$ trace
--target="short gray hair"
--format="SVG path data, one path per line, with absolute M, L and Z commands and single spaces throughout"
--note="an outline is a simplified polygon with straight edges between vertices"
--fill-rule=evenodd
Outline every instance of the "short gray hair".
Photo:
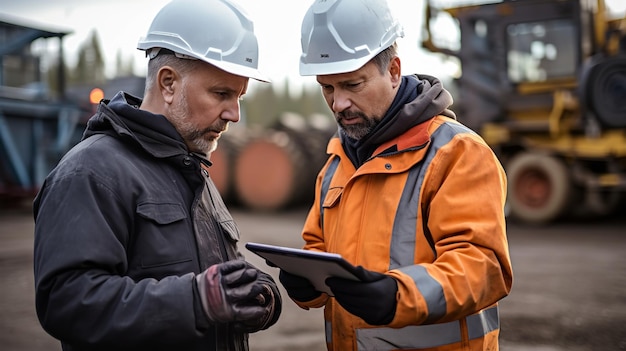
M 203 61 L 196 60 L 179 58 L 172 54 L 160 54 L 153 58 L 148 62 L 148 66 L 146 78 L 145 89 L 146 94 L 156 83 L 157 75 L 159 69 L 165 66 L 169 66 L 171 67 L 182 75 L 185 75 L 199 66 Z
M 371 60 L 378 68 L 381 74 L 387 69 L 389 64 L 394 57 L 398 56 L 397 42 L 394 43 L 378 54 Z

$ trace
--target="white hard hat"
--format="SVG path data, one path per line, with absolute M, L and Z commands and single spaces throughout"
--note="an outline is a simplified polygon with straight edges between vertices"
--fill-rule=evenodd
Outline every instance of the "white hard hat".
M 402 25 L 393 17 L 385 0 L 316 0 L 310 7 L 304 17 L 301 29 L 301 38 L 302 52 L 299 68 L 301 75 L 322 75 L 351 72 L 360 68 L 379 53 L 393 44 L 397 38 L 404 36 Z
M 268 82 L 267 78 L 258 71 L 258 42 L 253 30 L 253 23 L 243 9 L 231 0 L 173 0 L 162 8 L 153 20 L 146 36 L 141 38 L 138 43 L 137 48 L 144 51 L 153 58 L 162 49 L 167 49 L 182 57 L 198 59 L 211 64 L 225 71 L 236 75 Z

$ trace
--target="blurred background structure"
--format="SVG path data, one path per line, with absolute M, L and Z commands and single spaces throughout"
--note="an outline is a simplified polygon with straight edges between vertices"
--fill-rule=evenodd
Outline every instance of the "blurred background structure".
M 453 108 L 460 120 L 481 134 L 499 156 L 506 169 L 509 183 L 508 203 L 511 216 L 526 222 L 541 223 L 553 221 L 565 215 L 584 216 L 605 216 L 621 211 L 626 190 L 626 39 L 626 16 L 610 17 L 604 0 L 527 0 L 490 3 L 481 5 L 439 8 L 428 5 L 425 24 L 427 35 L 421 43 L 425 48 L 456 60 L 461 70 L 454 84 L 457 94 Z M 460 40 L 451 42 L 434 29 L 437 22 L 445 19 L 455 24 Z
M 626 92 L 626 4 L 615 0 L 552 0 L 497 1 L 435 0 L 420 2 L 388 0 L 405 27 L 406 35 L 400 42 L 404 74 L 417 73 L 439 76 L 455 97 L 454 109 L 461 121 L 480 133 L 499 155 L 508 174 L 510 184 L 507 210 L 511 218 L 530 223 L 546 223 L 570 216 L 607 217 L 621 210 L 626 189 Z M 80 140 L 86 121 L 101 98 L 110 98 L 121 89 L 142 96 L 145 60 L 134 47 L 153 15 L 167 0 L 91 2 L 64 0 L 52 2 L 38 0 L 0 1 L 0 203 L 10 206 L 12 202 L 33 197 L 47 173 L 70 147 Z M 261 46 L 262 65 L 276 81 L 272 85 L 253 82 L 242 104 L 242 120 L 225 133 L 211 158 L 214 163 L 211 174 L 228 204 L 260 211 L 281 211 L 311 201 L 314 179 L 324 160 L 326 142 L 337 129 L 313 79 L 297 76 L 300 20 L 309 3 L 303 1 L 272 0 L 270 5 L 248 0 L 240 0 L 253 17 Z M 292 11 L 276 22 L 277 7 Z M 77 35 L 83 38 L 81 43 L 71 42 Z M 111 36 L 117 39 L 117 47 L 111 45 Z M 70 28 L 75 22 L 80 31 Z M 118 25 L 126 17 L 129 23 Z

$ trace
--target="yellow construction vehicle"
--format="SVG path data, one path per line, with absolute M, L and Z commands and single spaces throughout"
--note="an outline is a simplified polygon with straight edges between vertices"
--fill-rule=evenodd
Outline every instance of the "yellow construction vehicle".
M 454 108 L 460 120 L 481 134 L 502 160 L 509 182 L 507 208 L 511 216 L 525 223 L 546 223 L 571 215 L 605 215 L 625 211 L 621 205 L 626 188 L 626 17 L 611 18 L 603 0 L 506 0 L 497 2 L 450 7 L 427 3 L 425 14 L 423 47 L 457 62 L 461 72 L 453 80 Z

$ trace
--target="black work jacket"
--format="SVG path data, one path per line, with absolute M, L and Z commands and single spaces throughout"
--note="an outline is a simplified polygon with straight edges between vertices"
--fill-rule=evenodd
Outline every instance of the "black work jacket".
M 34 263 L 37 314 L 44 329 L 62 342 L 63 350 L 247 350 L 247 335 L 234 332 L 230 325 L 211 325 L 203 312 L 194 277 L 212 264 L 240 257 L 236 244 L 239 238 L 239 231 L 208 174 L 201 166 L 202 161 L 208 163 L 202 156 L 189 153 L 182 139 L 165 117 L 137 109 L 142 100 L 119 92 L 112 100 L 101 102 L 96 113 L 89 121 L 82 141 L 69 151 L 46 179 L 34 203 L 35 230 Z

